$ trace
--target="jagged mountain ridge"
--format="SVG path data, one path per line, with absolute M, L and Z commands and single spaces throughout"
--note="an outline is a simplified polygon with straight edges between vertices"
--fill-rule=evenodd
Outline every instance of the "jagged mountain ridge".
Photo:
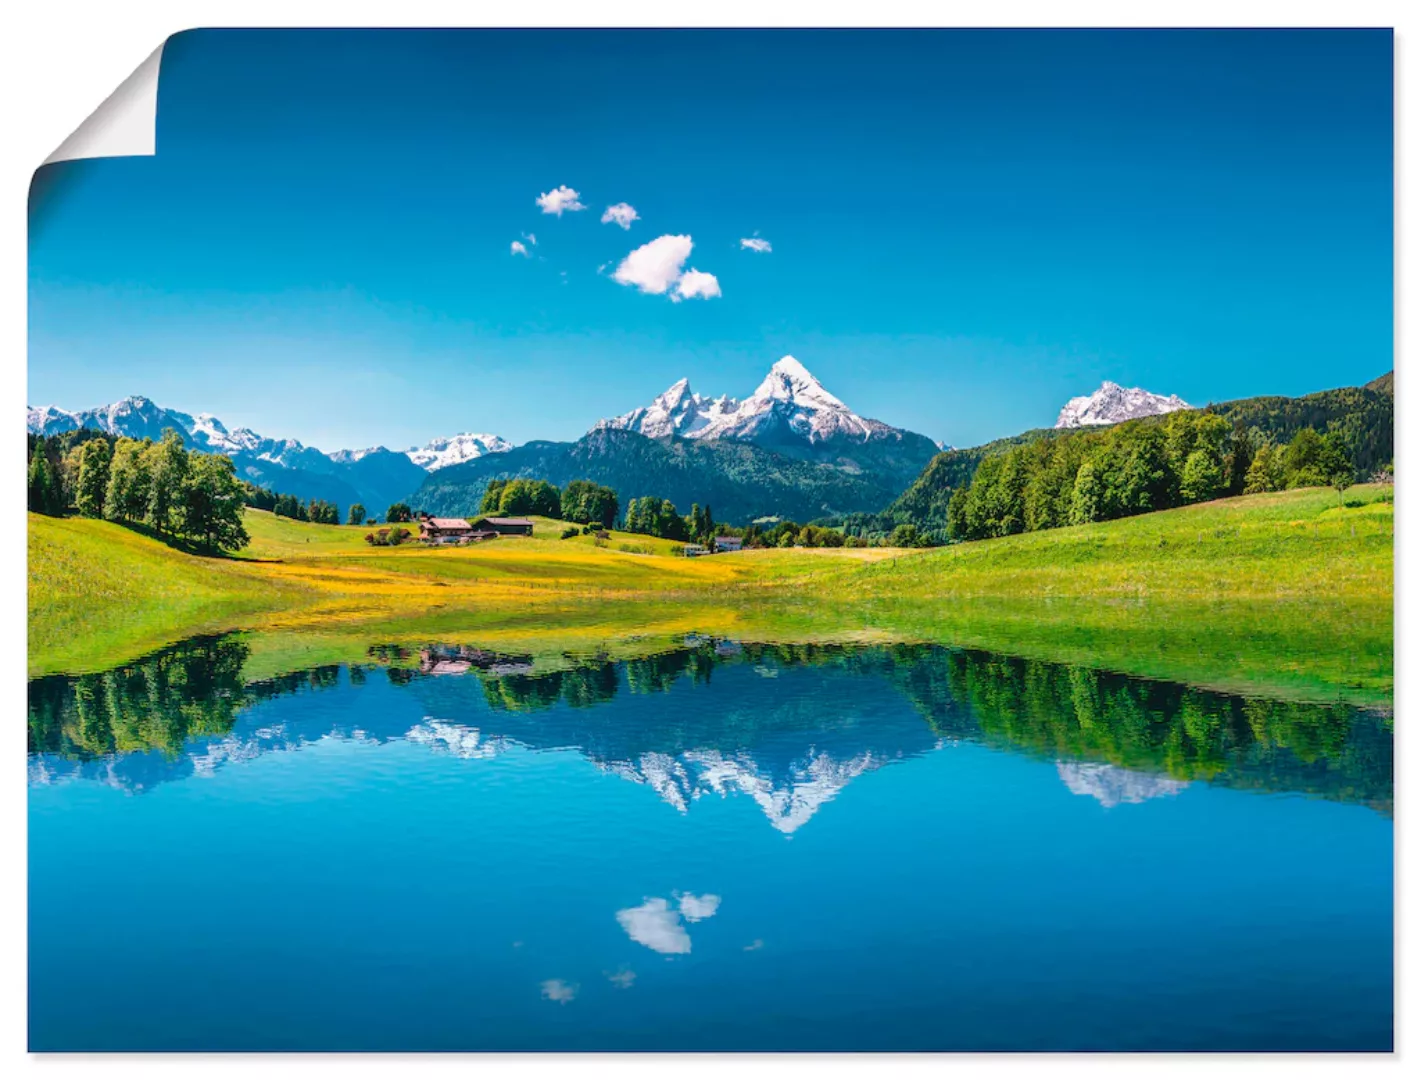
M 1161 395 L 1139 388 L 1126 388 L 1106 379 L 1094 393 L 1071 398 L 1061 411 L 1055 424 L 1056 429 L 1098 425 L 1108 425 L 1152 415 L 1159 415 L 1193 407 L 1176 395 Z
M 924 436 L 858 415 L 831 393 L 792 355 L 776 362 L 753 393 L 742 401 L 726 395 L 712 399 L 694 392 L 684 377 L 647 405 L 598 423 L 593 430 L 617 429 L 633 431 L 652 438 L 676 437 L 705 441 L 721 440 L 753 443 L 790 456 L 825 462 L 850 471 L 894 472 L 904 484 L 938 449 L 938 444 Z
M 85 427 L 117 436 L 158 439 L 167 427 L 178 431 L 189 448 L 231 456 L 239 475 L 255 484 L 306 499 L 321 498 L 335 503 L 344 511 L 353 503 L 362 503 L 370 514 L 380 514 L 393 502 L 406 500 L 430 472 L 487 454 L 504 452 L 512 446 L 497 435 L 468 433 L 435 439 L 424 446 L 396 452 L 382 446 L 326 453 L 293 439 L 271 439 L 244 427 L 230 429 L 210 412 L 194 415 L 160 406 L 144 396 L 133 396 L 109 405 L 71 412 L 52 406 L 27 409 L 27 429 L 34 434 L 52 435 Z

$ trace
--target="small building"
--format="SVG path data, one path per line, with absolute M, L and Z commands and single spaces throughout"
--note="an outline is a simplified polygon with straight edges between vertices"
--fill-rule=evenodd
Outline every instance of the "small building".
M 742 550 L 742 538 L 738 537 L 723 536 L 714 538 L 714 546 L 716 551 L 721 552 L 734 552 Z
M 479 531 L 492 531 L 499 535 L 519 535 L 532 536 L 534 524 L 531 519 L 525 518 L 486 517 L 476 520 L 472 525 L 472 529 Z
M 421 514 L 418 521 L 420 539 L 430 543 L 444 544 L 464 542 L 474 534 L 475 529 L 466 519 L 437 517 Z
M 705 556 L 711 554 L 710 549 L 704 545 L 698 544 L 684 544 L 684 553 L 686 557 L 694 557 Z

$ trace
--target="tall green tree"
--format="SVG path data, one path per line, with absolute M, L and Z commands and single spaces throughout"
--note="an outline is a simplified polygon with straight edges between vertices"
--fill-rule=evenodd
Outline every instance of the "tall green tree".
M 189 465 L 188 453 L 175 429 L 166 428 L 160 441 L 144 452 L 150 459 L 150 482 L 146 520 L 160 535 L 172 531 Z
M 387 524 L 402 523 L 410 522 L 412 518 L 412 512 L 409 506 L 401 501 L 391 505 L 387 510 L 385 520 Z
M 41 437 L 36 444 L 28 470 L 28 487 L 27 504 L 30 511 L 48 515 L 56 513 L 56 482 L 45 449 L 44 441 Z
M 87 441 L 79 447 L 79 464 L 76 483 L 75 503 L 80 514 L 94 518 L 103 518 L 110 475 L 111 451 L 108 441 L 100 439 Z
M 1208 450 L 1201 448 L 1192 451 L 1185 460 L 1180 481 L 1180 495 L 1183 502 L 1190 503 L 1210 500 L 1218 497 L 1224 486 L 1222 470 L 1212 454 Z
M 198 542 L 209 552 L 215 553 L 220 550 L 238 550 L 249 542 L 242 515 L 244 501 L 242 485 L 236 476 L 232 460 L 224 454 L 195 453 L 190 456 L 181 491 L 181 499 L 177 508 L 177 523 L 182 534 Z
M 1341 505 L 1343 493 L 1354 483 L 1356 470 L 1351 456 L 1341 436 L 1334 432 L 1323 435 L 1315 467 L 1328 484 L 1338 492 L 1339 506 Z
M 351 525 L 360 525 L 364 524 L 366 513 L 365 508 L 362 503 L 356 502 L 349 507 L 347 523 Z
M 153 445 L 150 440 L 137 440 L 122 438 L 115 444 L 109 470 L 109 480 L 104 503 L 105 515 L 110 520 L 140 522 L 146 517 L 151 486 L 150 463 L 148 451 Z

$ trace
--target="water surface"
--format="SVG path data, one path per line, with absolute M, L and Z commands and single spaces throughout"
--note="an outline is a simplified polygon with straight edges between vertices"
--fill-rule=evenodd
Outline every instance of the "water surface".
M 773 647 L 696 638 L 650 647 L 640 660 L 538 659 L 446 645 L 418 651 L 372 645 L 366 662 L 247 682 L 248 644 L 232 638 L 196 640 L 109 673 L 30 683 L 30 1038 L 32 1050 L 741 1050 L 1390 1049 L 1392 1041 L 1392 741 L 1389 715 L 1339 706 L 1259 700 L 1070 667 L 944 648 Z

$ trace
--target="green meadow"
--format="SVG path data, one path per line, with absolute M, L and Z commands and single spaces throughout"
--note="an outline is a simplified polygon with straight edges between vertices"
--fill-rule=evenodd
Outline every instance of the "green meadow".
M 1385 704 L 1392 692 L 1392 488 L 1368 484 L 1345 494 L 1317 488 L 1235 498 L 1132 518 L 931 549 L 774 549 L 686 560 L 672 543 L 627 533 L 559 539 L 563 523 L 540 518 L 532 538 L 509 537 L 465 548 L 373 547 L 364 542 L 366 528 L 308 524 L 249 510 L 250 546 L 233 558 L 196 557 L 112 523 L 76 518 L 29 517 L 29 667 L 30 675 L 104 669 L 195 633 L 249 630 L 254 669 L 272 673 L 363 656 L 370 644 L 451 641 L 524 651 L 547 658 L 589 652 L 630 656 L 692 631 L 768 641 L 939 642 L 1066 662 L 1199 685 L 1293 698 Z

